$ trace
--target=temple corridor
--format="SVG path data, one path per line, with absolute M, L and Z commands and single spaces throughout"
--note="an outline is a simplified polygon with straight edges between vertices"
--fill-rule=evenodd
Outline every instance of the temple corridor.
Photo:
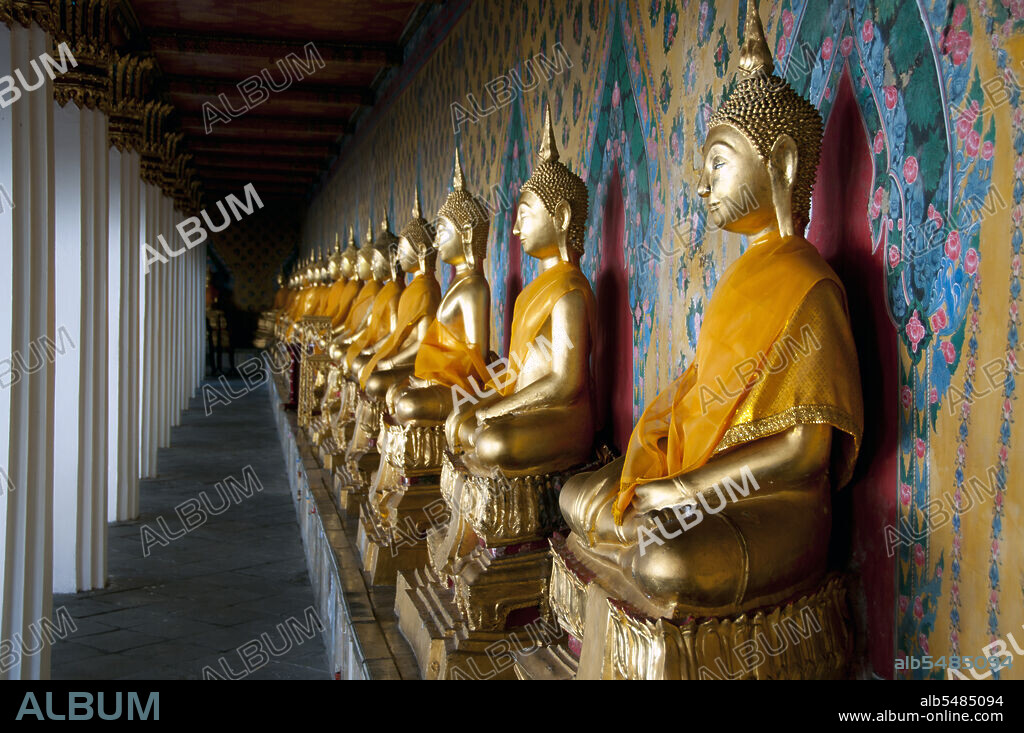
M 326 679 L 328 675 L 322 635 L 314 628 L 309 639 L 278 626 L 290 618 L 309 628 L 306 611 L 314 601 L 265 386 L 205 414 L 202 397 L 192 400 L 179 425 L 171 430 L 171 447 L 159 450 L 160 478 L 140 482 L 140 518 L 109 526 L 109 584 L 101 590 L 76 594 L 54 594 L 55 618 L 64 606 L 77 629 L 52 647 L 51 679 L 201 679 L 206 666 L 227 678 L 220 660 L 235 676 L 256 679 Z M 237 650 L 253 640 L 253 654 L 272 647 L 265 665 L 249 673 Z M 183 534 L 177 508 L 194 528 Z M 227 477 L 234 476 L 246 489 L 233 488 Z M 241 381 L 232 381 L 230 386 L 240 392 Z M 249 668 L 263 661 L 255 656 Z M 223 494 L 214 486 L 223 481 Z

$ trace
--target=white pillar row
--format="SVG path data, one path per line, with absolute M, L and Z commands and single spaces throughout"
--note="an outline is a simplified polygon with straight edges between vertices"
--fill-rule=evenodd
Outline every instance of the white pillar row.
M 6 413 L 0 416 L 7 424 L 6 471 L 14 488 L 4 492 L 2 607 L 0 611 L 0 638 L 14 643 L 13 659 L 5 659 L 0 679 L 46 679 L 49 674 L 49 645 L 36 631 L 41 620 L 52 616 L 52 592 L 54 365 L 44 356 L 35 367 L 43 339 L 55 340 L 54 267 L 54 204 L 53 87 L 45 73 L 38 89 L 23 92 L 21 97 L 0 112 L 0 160 L 10 160 L 8 190 L 15 206 L 0 219 L 4 253 L 10 252 L 10 341 L 0 346 L 3 351 L 33 364 L 33 369 L 22 369 L 7 389 Z M 15 69 L 33 80 L 30 62 L 52 49 L 48 34 L 36 24 L 26 28 L 16 24 L 10 28 L 0 24 L 0 75 L 9 76 Z
M 111 324 L 117 323 L 118 340 L 110 339 L 111 353 L 116 352 L 116 383 L 112 374 L 109 405 L 116 418 L 111 418 L 111 463 L 108 514 L 109 521 L 125 521 L 138 517 L 139 460 L 140 312 L 140 234 L 141 196 L 140 157 L 137 151 L 110 149 L 111 195 L 110 247 Z M 116 282 L 118 299 L 112 299 Z

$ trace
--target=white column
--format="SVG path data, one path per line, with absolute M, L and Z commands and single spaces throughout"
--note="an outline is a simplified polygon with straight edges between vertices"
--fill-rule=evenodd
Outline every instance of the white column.
M 105 583 L 107 459 L 107 223 L 108 211 L 107 126 L 105 114 L 97 110 L 81 109 L 71 102 L 62 108 L 54 105 L 56 211 L 56 302 L 55 389 L 59 420 L 55 420 L 54 591 L 66 593 L 102 587 Z
M 140 385 L 141 342 L 140 329 L 142 303 L 140 295 L 141 273 L 141 191 L 140 156 L 137 151 L 126 150 L 121 156 L 120 165 L 121 197 L 121 297 L 120 310 L 119 401 L 120 413 L 118 439 L 119 456 L 116 519 L 120 521 L 137 518 L 139 513 Z
M 7 679 L 47 678 L 49 674 L 49 645 L 43 641 L 39 653 L 27 653 L 40 639 L 33 631 L 42 619 L 52 616 L 52 543 L 54 376 L 53 365 L 43 358 L 40 368 L 25 372 L 8 390 L 7 419 L 7 470 L 15 489 L 4 493 L 3 588 L 0 640 L 21 640 L 19 658 L 0 675 Z M 9 354 L 27 355 L 42 338 L 55 339 L 54 290 L 54 209 L 53 88 L 47 76 L 39 88 L 24 95 L 0 113 L 0 160 L 10 160 L 9 192 L 16 206 L 1 219 L 3 250 L 10 253 L 10 295 L 11 317 Z M 49 36 L 35 24 L 28 28 L 0 26 L 0 75 L 10 75 L 15 68 L 32 79 L 30 61 L 51 50 Z
M 55 191 L 55 313 L 57 333 L 76 345 L 75 352 L 56 358 L 54 363 L 56 414 L 54 429 L 54 589 L 58 592 L 74 592 L 76 583 L 76 553 L 79 475 L 80 386 L 83 346 L 81 322 L 83 273 L 82 230 L 83 191 L 82 186 L 82 111 L 73 103 L 60 108 L 51 98 L 54 119 Z
M 170 367 L 171 361 L 170 344 L 170 322 L 173 317 L 171 302 L 171 289 L 173 285 L 173 261 L 161 264 L 159 270 L 160 284 L 159 310 L 156 314 L 159 346 L 159 357 L 158 361 L 159 377 L 157 382 L 159 391 L 158 402 L 160 411 L 159 428 L 159 448 L 167 448 L 170 444 L 171 409 L 170 392 Z M 171 221 L 171 209 L 170 200 L 160 191 L 160 232 L 168 242 L 173 243 Z
M 141 477 L 150 478 L 157 476 L 158 412 L 156 402 L 156 361 L 158 357 L 155 329 L 158 308 L 157 299 L 159 292 L 159 262 L 151 263 L 146 273 L 144 258 L 142 267 L 143 277 L 143 352 L 141 386 Z M 151 183 L 143 183 L 144 209 L 143 241 L 151 247 L 160 248 L 156 236 L 159 230 L 158 215 L 159 189 Z
M 104 587 L 106 579 L 107 530 L 108 414 L 108 220 L 109 204 L 107 120 L 103 111 L 85 108 L 82 113 L 82 167 L 82 264 L 80 406 L 78 512 L 77 541 L 77 591 Z

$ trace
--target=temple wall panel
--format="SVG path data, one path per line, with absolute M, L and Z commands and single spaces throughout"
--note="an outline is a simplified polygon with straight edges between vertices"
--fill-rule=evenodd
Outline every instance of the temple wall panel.
M 858 120 L 846 128 L 865 134 L 870 176 L 832 167 L 833 186 L 867 186 L 858 212 L 834 210 L 845 197 L 816 201 L 811 230 L 834 233 L 819 218 L 859 216 L 863 250 L 881 273 L 875 282 L 846 281 L 869 298 L 897 343 L 891 390 L 879 396 L 897 417 L 890 479 L 856 482 L 850 562 L 861 578 L 855 609 L 873 621 L 866 643 L 867 670 L 883 677 L 942 673 L 894 672 L 892 660 L 902 656 L 979 655 L 993 640 L 1024 637 L 1024 560 L 1013 544 L 1022 533 L 1018 406 L 1021 244 L 1024 239 L 1024 105 L 1018 84 L 1024 73 L 1024 20 L 1016 3 L 876 0 L 764 0 L 760 7 L 780 72 L 829 119 L 846 74 Z M 303 227 L 304 251 L 332 243 L 335 232 L 362 231 L 386 209 L 395 230 L 410 216 L 414 185 L 419 186 L 425 212 L 436 211 L 450 188 L 455 145 L 460 151 L 470 190 L 490 200 L 494 209 L 487 265 L 492 291 L 492 348 L 501 349 L 508 302 L 504 295 L 515 200 L 535 161 L 544 104 L 550 103 L 563 159 L 588 182 L 591 200 L 583 271 L 596 283 L 611 176 L 621 174 L 628 300 L 633 322 L 633 417 L 690 362 L 707 301 L 724 270 L 746 247 L 741 237 L 707 231 L 695 183 L 708 121 L 733 76 L 745 0 L 515 0 L 450 4 L 446 33 L 433 52 L 409 58 L 369 119 L 361 124 L 308 211 Z M 522 283 L 536 276 L 536 264 L 522 257 Z M 1024 665 L 1016 664 L 1001 676 L 1024 678 Z M 834 242 L 815 241 L 831 259 Z

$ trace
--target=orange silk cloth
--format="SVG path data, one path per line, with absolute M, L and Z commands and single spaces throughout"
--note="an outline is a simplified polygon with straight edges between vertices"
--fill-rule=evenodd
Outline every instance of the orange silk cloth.
M 286 288 L 281 287 L 275 295 L 273 310 L 280 310 L 285 307 L 291 292 Z
M 485 364 L 477 348 L 467 340 L 461 317 L 451 328 L 435 318 L 429 328 L 419 349 L 415 363 L 415 376 L 431 383 L 449 387 L 457 385 L 472 394 L 474 382 L 478 387 L 485 384 L 488 378 Z
M 373 304 L 374 300 L 382 285 L 375 280 L 371 279 L 364 284 L 353 301 L 342 327 L 342 333 L 349 334 L 360 326 Z
M 360 289 L 358 280 L 354 278 L 348 281 L 338 280 L 332 285 L 328 294 L 328 302 L 325 315 L 332 318 L 332 327 L 337 327 L 343 324 L 353 302 Z
M 364 367 L 360 375 L 360 386 L 365 388 L 366 383 L 379 361 L 388 358 L 397 353 L 420 320 L 434 317 L 440 300 L 440 287 L 435 277 L 431 275 L 418 274 L 403 292 L 399 302 L 395 327 L 391 334 Z
M 376 343 L 387 335 L 391 326 L 391 316 L 395 308 L 395 301 L 399 295 L 399 286 L 393 281 L 389 281 L 378 292 L 373 303 L 369 322 L 357 339 L 350 345 L 345 357 L 347 365 L 350 369 L 356 357 L 368 346 Z
M 639 485 L 684 474 L 706 464 L 731 424 L 736 410 L 763 370 L 769 351 L 815 284 L 829 279 L 843 292 L 841 282 L 814 247 L 802 237 L 781 238 L 774 234 L 752 243 L 748 250 L 727 269 L 708 304 L 698 338 L 693 364 L 665 391 L 658 395 L 643 413 L 630 438 L 613 515 L 619 524 Z M 844 329 L 849 332 L 848 315 Z M 859 380 L 855 387 L 859 399 Z
M 564 296 L 575 291 L 582 293 L 586 303 L 587 317 L 591 336 L 595 330 L 596 313 L 594 294 L 589 281 L 579 268 L 569 263 L 562 262 L 539 274 L 520 294 L 515 302 L 508 360 L 510 370 L 519 369 L 525 362 L 531 348 L 537 348 L 535 342 L 549 318 L 556 303 Z M 514 393 L 518 377 L 512 379 L 503 376 L 499 385 L 490 380 L 487 387 L 495 389 L 504 397 Z

